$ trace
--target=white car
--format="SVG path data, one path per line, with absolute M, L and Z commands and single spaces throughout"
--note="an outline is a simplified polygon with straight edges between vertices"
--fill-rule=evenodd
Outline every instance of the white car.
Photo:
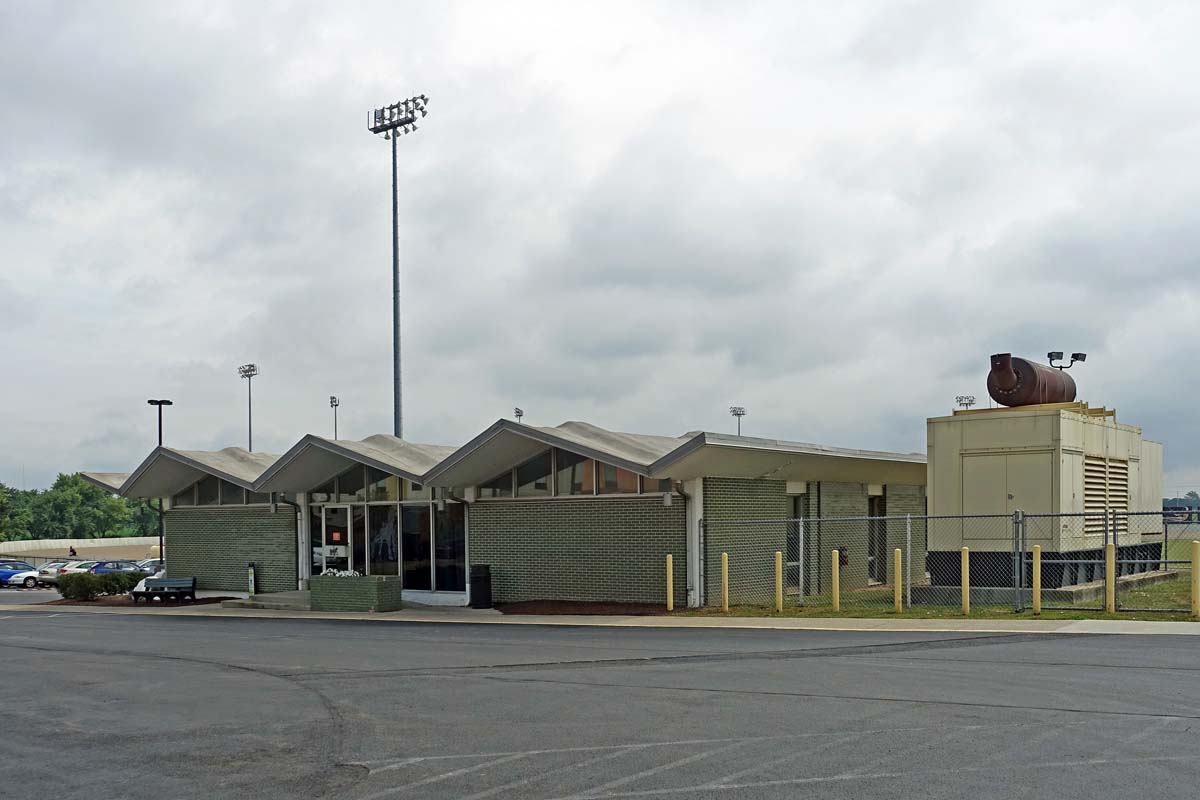
M 28 571 L 17 572 L 12 574 L 6 579 L 5 584 L 14 587 L 23 587 L 27 589 L 32 589 L 37 588 L 39 581 L 37 570 L 26 570 Z

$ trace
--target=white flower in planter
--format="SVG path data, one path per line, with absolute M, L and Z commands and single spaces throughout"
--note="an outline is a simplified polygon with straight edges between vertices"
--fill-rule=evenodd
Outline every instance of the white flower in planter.
M 345 570 L 327 569 L 321 573 L 321 577 L 361 577 L 363 573 L 353 570 Z

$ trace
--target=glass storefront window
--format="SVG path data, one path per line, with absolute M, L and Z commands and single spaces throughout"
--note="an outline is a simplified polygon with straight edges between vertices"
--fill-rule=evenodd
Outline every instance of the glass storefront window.
M 414 482 L 406 481 L 407 488 L 405 500 L 427 500 L 431 498 L 430 490 L 427 486 Z
M 401 500 L 401 478 L 371 467 L 367 467 L 367 476 L 366 499 L 370 501 L 386 501 L 393 502 Z
M 311 575 L 316 576 L 320 575 L 324 570 L 323 549 L 323 537 L 322 516 L 320 508 L 312 507 L 309 513 L 309 537 L 311 557 Z
M 327 507 L 323 509 L 325 526 L 324 539 L 325 569 L 343 571 L 349 569 L 350 550 L 348 509 L 344 507 Z
M 429 590 L 431 586 L 431 525 L 429 504 L 401 506 L 401 550 L 403 562 L 403 589 L 412 590 Z
M 508 497 L 513 497 L 513 474 L 511 470 L 505 472 L 496 478 L 479 486 L 479 496 L 483 498 Z
M 445 509 L 437 511 L 435 518 L 434 548 L 435 552 L 435 586 L 438 591 L 466 591 L 466 513 L 464 503 L 445 503 Z
M 394 576 L 399 574 L 399 542 L 397 525 L 398 509 L 393 505 L 368 507 L 368 514 L 369 570 L 371 575 L 390 575 Z
M 556 451 L 557 468 L 556 473 L 556 486 L 557 494 L 561 496 L 574 495 L 590 495 L 594 493 L 594 480 L 595 464 L 593 460 L 560 449 Z
M 334 481 L 330 481 L 309 493 L 308 501 L 311 503 L 323 503 L 332 501 L 334 490 Z
M 598 468 L 597 494 L 636 494 L 638 490 L 638 477 L 635 473 L 606 464 L 600 464 Z
M 368 573 L 367 552 L 366 506 L 352 506 L 350 510 L 351 514 L 351 569 L 359 572 L 364 575 Z
M 338 502 L 360 502 L 366 500 L 365 468 L 361 465 L 357 465 L 337 477 L 337 488 Z
M 184 490 L 172 497 L 171 504 L 172 507 L 191 506 L 195 505 L 195 483 Z
M 220 480 L 220 501 L 221 505 L 244 505 L 245 501 L 245 490 L 241 487 L 227 481 Z
M 642 493 L 664 493 L 672 491 L 671 479 L 657 479 L 642 477 Z
M 212 505 L 217 505 L 219 502 L 220 480 L 214 476 L 208 476 L 197 483 L 197 505 L 203 506 Z
M 550 495 L 551 461 L 551 451 L 546 452 L 516 468 L 516 496 L 521 497 L 546 496 Z

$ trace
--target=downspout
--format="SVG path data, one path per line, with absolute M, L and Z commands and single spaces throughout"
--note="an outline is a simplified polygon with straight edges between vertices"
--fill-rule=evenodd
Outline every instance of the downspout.
M 293 564 L 297 571 L 297 590 L 300 589 L 299 541 L 300 527 L 300 522 L 302 511 L 301 506 L 297 503 L 288 499 L 281 495 L 284 493 L 275 493 L 275 505 L 281 502 L 293 507 L 295 510 L 294 520 L 293 551 Z

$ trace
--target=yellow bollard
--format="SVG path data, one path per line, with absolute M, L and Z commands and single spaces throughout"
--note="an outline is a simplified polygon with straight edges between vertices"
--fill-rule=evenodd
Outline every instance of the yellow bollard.
M 969 566 L 969 548 L 965 546 L 961 548 L 961 596 L 962 612 L 965 616 L 970 614 L 970 589 Z
M 900 548 L 894 549 L 894 609 L 896 613 L 901 613 L 903 609 L 902 596 L 903 583 L 902 562 L 902 552 Z
M 722 608 L 724 612 L 728 613 L 729 609 L 728 590 L 728 554 L 722 551 L 721 556 L 721 586 Z
M 668 612 L 673 611 L 673 558 L 672 554 L 666 554 L 666 608 Z
M 1105 545 L 1105 610 L 1109 613 L 1116 613 L 1116 596 L 1115 592 L 1116 570 L 1116 549 L 1114 544 L 1110 542 Z
M 832 607 L 834 612 L 840 611 L 840 550 L 834 549 L 831 554 L 831 585 Z
M 1033 550 L 1032 575 L 1032 599 L 1033 613 L 1035 616 L 1041 614 L 1042 599 L 1041 596 L 1041 545 L 1034 545 Z
M 1200 617 L 1200 541 L 1193 540 L 1191 550 L 1191 567 L 1192 571 L 1191 580 L 1191 599 L 1192 613 L 1193 617 Z
M 775 605 L 777 613 L 781 613 L 783 609 L 783 583 L 782 552 L 777 550 L 775 553 Z

